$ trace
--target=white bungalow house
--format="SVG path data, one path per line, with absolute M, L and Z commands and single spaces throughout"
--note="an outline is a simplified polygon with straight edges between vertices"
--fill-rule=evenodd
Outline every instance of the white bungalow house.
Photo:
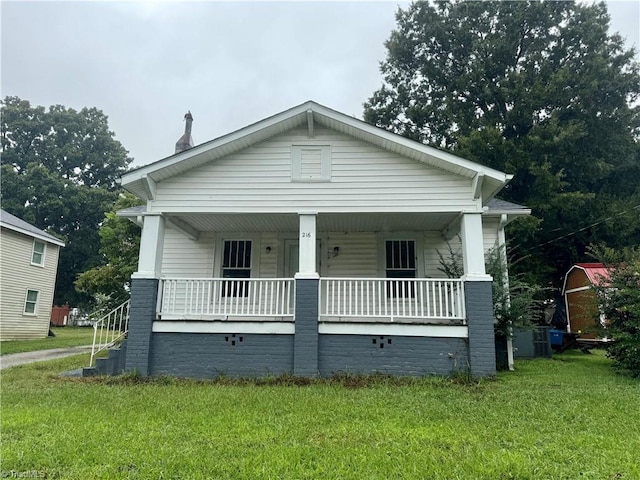
M 0 340 L 21 340 L 43 338 L 48 336 L 50 317 L 52 308 L 60 247 L 65 246 L 62 241 L 5 211 L 0 209 Z
M 494 198 L 512 176 L 388 132 L 310 101 L 201 145 L 191 147 L 191 115 L 174 155 L 124 174 L 121 186 L 146 201 L 146 206 L 118 212 L 143 226 L 138 270 L 132 277 L 130 320 L 126 352 L 126 370 L 151 375 L 214 377 L 218 375 L 251 376 L 285 373 L 328 376 L 336 373 L 445 374 L 464 369 L 480 376 L 495 374 L 491 279 L 485 272 L 485 250 L 504 241 L 504 225 L 530 210 Z M 446 253 L 448 240 L 464 254 L 464 276 L 450 280 L 440 273 L 438 252 Z

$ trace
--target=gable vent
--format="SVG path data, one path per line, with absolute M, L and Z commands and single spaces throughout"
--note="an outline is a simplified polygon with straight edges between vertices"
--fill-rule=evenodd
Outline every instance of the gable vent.
M 302 149 L 300 157 L 300 173 L 302 178 L 319 178 L 322 173 L 322 153 L 321 149 Z
M 330 181 L 330 146 L 294 146 L 292 148 L 292 181 Z

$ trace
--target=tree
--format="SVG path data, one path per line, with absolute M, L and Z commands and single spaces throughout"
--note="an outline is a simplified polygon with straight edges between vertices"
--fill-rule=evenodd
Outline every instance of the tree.
M 484 2 L 418 2 L 396 13 L 397 26 L 386 43 L 387 57 L 381 65 L 384 83 L 365 104 L 364 118 L 368 122 L 503 171 L 516 174 L 501 194 L 505 199 L 532 207 L 534 218 L 510 225 L 510 237 L 518 239 L 510 254 L 519 258 L 514 267 L 538 282 L 557 284 L 570 265 L 585 256 L 586 245 L 603 240 L 613 245 L 640 243 L 640 219 L 633 207 L 640 204 L 640 150 L 638 146 L 640 77 L 633 49 L 625 49 L 621 36 L 608 34 L 609 18 L 604 3 L 591 5 L 572 2 Z M 622 237 L 616 223 L 624 218 L 626 228 Z
M 48 110 L 40 106 L 32 107 L 28 101 L 7 96 L 1 104 L 2 189 L 1 196 L 3 209 L 62 239 L 67 246 L 61 250 L 54 299 L 55 304 L 69 303 L 74 306 L 81 306 L 91 300 L 89 296 L 75 291 L 74 282 L 78 274 L 100 264 L 98 229 L 106 211 L 110 210 L 118 195 L 116 178 L 124 172 L 131 161 L 125 149 L 108 129 L 107 118 L 102 112 L 94 108 L 77 111 L 54 105 Z
M 48 111 L 42 106 L 31 107 L 30 102 L 16 97 L 6 97 L 2 103 L 2 164 L 11 165 L 16 173 L 25 174 L 30 163 L 42 164 L 62 178 L 69 180 L 76 184 L 113 190 L 117 188 L 116 180 L 127 168 L 132 159 L 128 157 L 125 148 L 115 139 L 115 135 L 108 127 L 108 117 L 101 111 L 95 108 L 84 108 L 79 111 L 59 105 L 51 106 Z
M 543 315 L 543 308 L 544 288 L 537 285 L 528 283 L 521 274 L 514 275 L 510 272 L 504 246 L 497 245 L 485 252 L 485 264 L 486 272 L 493 277 L 492 296 L 494 327 L 496 335 L 508 338 L 512 336 L 514 327 L 529 327 L 539 323 Z M 437 268 L 449 278 L 460 278 L 464 273 L 462 253 L 460 249 L 454 249 L 448 242 L 446 255 L 438 251 L 440 268 Z
M 591 252 L 609 268 L 610 278 L 596 289 L 601 310 L 606 320 L 606 328 L 602 334 L 613 338 L 613 343 L 607 348 L 607 355 L 613 359 L 613 367 L 621 372 L 628 374 L 634 377 L 640 377 L 640 247 L 628 248 L 621 251 L 601 246 L 592 248 Z
M 90 295 L 106 308 L 114 308 L 129 298 L 131 276 L 137 267 L 141 228 L 125 218 L 120 218 L 115 214 L 119 210 L 144 204 L 141 200 L 130 194 L 124 192 L 119 197 L 111 211 L 107 212 L 99 231 L 100 241 L 100 254 L 102 258 L 102 264 L 84 272 L 80 275 L 75 283 L 77 290 Z

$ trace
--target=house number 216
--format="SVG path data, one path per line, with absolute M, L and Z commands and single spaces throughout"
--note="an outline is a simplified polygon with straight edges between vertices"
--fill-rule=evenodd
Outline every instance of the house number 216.
M 310 238 L 312 237 L 311 232 L 302 232 L 301 235 L 302 238 Z

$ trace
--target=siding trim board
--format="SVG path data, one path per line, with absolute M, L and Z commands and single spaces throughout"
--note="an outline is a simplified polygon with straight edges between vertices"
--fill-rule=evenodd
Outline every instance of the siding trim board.
M 319 333 L 329 335 L 384 335 L 414 337 L 449 338 L 468 338 L 468 326 L 434 325 L 391 324 L 387 323 L 359 323 L 337 322 L 321 322 L 319 325 Z
M 275 321 L 261 322 L 235 321 L 163 321 L 154 321 L 152 328 L 153 333 L 196 333 L 200 334 L 221 333 L 236 333 L 278 335 L 293 335 L 295 332 L 295 326 L 293 322 L 279 322 Z

